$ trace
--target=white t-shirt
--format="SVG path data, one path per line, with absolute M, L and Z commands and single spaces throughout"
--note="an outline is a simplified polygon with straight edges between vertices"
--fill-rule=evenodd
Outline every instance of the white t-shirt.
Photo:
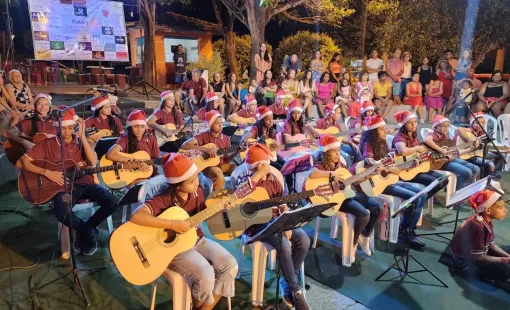
M 406 65 L 404 61 L 404 66 L 403 73 L 401 77 L 401 78 L 410 79 L 412 77 L 411 74 L 412 69 L 412 65 L 409 61 L 407 65 Z
M 367 68 L 374 69 L 378 69 L 383 67 L 383 63 L 382 59 L 379 58 L 375 59 L 371 58 L 367 60 L 366 64 Z M 369 81 L 374 82 L 378 81 L 378 74 L 377 72 L 375 73 L 370 73 L 369 76 Z

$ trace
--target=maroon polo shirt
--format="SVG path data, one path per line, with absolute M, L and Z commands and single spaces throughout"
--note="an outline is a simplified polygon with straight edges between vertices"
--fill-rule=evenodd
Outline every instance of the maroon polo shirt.
M 287 115 L 288 109 L 282 105 L 278 106 L 277 105 L 276 103 L 272 104 L 273 105 L 268 106 L 268 109 L 272 111 L 273 114 L 278 116 L 283 115 Z
M 143 138 L 137 142 L 137 151 L 144 151 L 148 153 L 152 159 L 160 157 L 160 150 L 158 146 L 156 138 L 152 135 L 145 134 Z M 128 134 L 122 134 L 118 139 L 115 144 L 120 147 L 120 151 L 126 153 L 128 152 Z
M 40 133 L 52 135 L 56 135 L 57 133 L 57 127 L 54 126 L 54 119 L 50 117 L 51 118 L 49 118 L 45 120 L 38 120 L 37 123 L 37 129 L 36 133 Z M 32 128 L 32 119 L 26 119 L 18 123 L 17 126 L 21 134 L 22 133 L 27 137 L 31 136 Z
M 176 125 L 176 127 L 183 126 L 184 122 L 181 111 L 177 110 L 176 113 L 177 117 L 177 121 L 174 116 L 174 112 L 168 112 L 167 110 L 163 109 L 155 112 L 153 115 L 157 117 L 157 119 L 156 123 L 160 125 L 165 125 L 170 123 Z
M 329 117 L 325 117 L 316 121 L 316 128 L 322 130 L 323 130 L 327 129 L 331 127 L 335 127 L 340 131 L 342 131 L 340 124 L 336 121 L 331 122 L 329 121 Z
M 442 141 L 449 138 L 448 137 L 448 136 L 444 134 L 442 134 L 436 131 L 433 131 L 429 133 L 428 136 L 432 136 L 434 142 L 438 142 Z
M 399 133 L 395 135 L 395 136 L 392 143 L 392 148 L 395 148 L 396 143 L 405 143 L 406 148 L 410 148 L 415 147 L 420 145 L 420 143 L 417 137 L 414 137 L 414 138 L 406 134 L 402 133 Z
M 188 199 L 184 200 L 178 195 L 173 196 L 167 191 L 160 194 L 145 202 L 145 206 L 153 216 L 157 216 L 167 209 L 171 207 L 177 206 L 182 208 L 187 212 L 190 217 L 196 214 L 205 209 L 205 201 L 203 191 L 199 185 L 197 192 L 193 194 L 189 194 Z M 204 236 L 202 230 L 197 226 L 196 228 L 198 236 L 200 237 Z
M 247 109 L 243 109 L 235 113 L 238 116 L 244 118 L 254 118 L 255 120 L 257 119 L 256 114 L 256 112 L 254 113 L 249 112 Z
M 192 80 L 187 82 L 188 83 L 183 83 L 180 89 L 184 91 L 186 91 L 190 89 L 194 89 L 194 95 L 199 99 L 202 97 L 204 90 L 207 91 L 207 84 L 205 80 L 201 76 L 197 82 L 196 80 L 196 82 Z
M 304 127 L 302 132 L 301 130 L 300 130 L 298 125 L 296 125 L 298 124 L 290 121 L 291 120 L 286 120 L 284 123 L 282 133 L 292 135 L 292 131 L 291 128 L 294 127 L 294 134 L 304 134 Z
M 101 116 L 97 116 L 99 117 L 90 117 L 85 120 L 86 129 L 87 128 L 94 128 L 98 130 L 98 131 L 101 130 L 105 129 L 109 130 L 113 132 L 113 128 L 109 125 L 108 118 L 103 119 Z M 118 117 L 112 115 L 112 116 L 120 134 L 124 134 L 124 128 L 121 121 Z
M 258 130 L 257 126 L 252 126 L 250 132 L 251 138 L 254 139 L 258 139 Z M 272 136 L 268 136 L 267 132 L 263 132 L 266 136 L 266 138 L 274 139 L 275 141 L 276 137 L 276 130 L 273 129 L 272 132 Z
M 204 107 L 198 110 L 194 116 L 197 117 L 198 120 L 203 121 L 205 122 L 206 120 L 205 116 L 206 112 L 206 108 Z
M 487 254 L 490 243 L 494 243 L 494 235 L 492 222 L 487 223 L 485 220 L 481 219 L 481 221 L 477 220 L 477 214 L 474 214 L 465 221 L 455 232 L 451 245 L 451 252 L 457 257 L 466 259 L 470 259 L 472 255 L 480 255 Z
M 218 149 L 222 149 L 227 148 L 231 146 L 230 137 L 229 137 L 220 133 L 218 137 L 213 137 L 210 131 L 209 131 L 198 134 L 194 138 L 197 142 L 197 146 L 201 146 L 212 143 L 216 145 Z M 223 156 L 221 162 L 225 164 L 229 164 L 225 161 L 227 156 Z
M 29 158 L 32 160 L 45 160 L 53 163 L 57 163 L 61 161 L 61 155 L 60 144 L 56 136 L 51 138 L 45 139 L 34 145 L 32 149 L 25 154 Z M 70 143 L 64 143 L 64 158 L 75 161 L 79 166 L 84 167 L 89 165 L 84 154 L 82 154 L 82 149 L 78 138 L 74 138 Z M 75 179 L 74 184 L 81 185 L 95 185 L 93 175 L 89 175 L 78 179 Z

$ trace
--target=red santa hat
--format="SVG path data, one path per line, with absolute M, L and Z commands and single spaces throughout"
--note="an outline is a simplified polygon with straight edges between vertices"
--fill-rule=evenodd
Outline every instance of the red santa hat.
M 258 120 L 262 120 L 263 119 L 267 116 L 269 115 L 273 115 L 273 112 L 266 106 L 261 106 L 257 108 L 257 110 L 256 115 Z
M 221 115 L 218 111 L 214 110 L 211 110 L 205 113 L 206 122 L 207 122 L 209 127 L 213 126 L 212 125 L 219 116 L 221 119 Z
M 61 118 L 61 124 L 62 128 L 63 126 L 76 125 L 76 119 L 77 121 L 79 117 L 76 114 L 74 109 L 70 109 L 66 111 L 65 111 Z M 68 108 L 65 106 L 59 106 L 58 108 L 62 109 L 63 108 Z
M 175 153 L 168 153 L 162 156 L 162 160 L 163 166 L 163 170 L 167 183 L 172 184 L 176 184 L 185 181 L 198 171 L 197 166 L 187 157 L 181 154 Z
M 365 131 L 372 130 L 386 125 L 385 121 L 384 120 L 381 116 L 377 115 L 376 116 L 372 116 L 365 118 L 364 122 L 364 126 L 361 128 Z
M 303 107 L 299 100 L 299 99 L 296 98 L 289 104 L 288 109 L 288 113 L 292 113 L 294 111 L 298 111 L 302 113 L 303 111 Z
M 375 108 L 371 101 L 364 101 L 361 105 L 361 113 L 364 113 L 369 110 L 374 110 Z
M 498 193 L 487 189 L 484 189 L 474 194 L 469 197 L 468 201 L 471 206 L 477 213 L 481 213 L 494 204 L 502 196 Z
M 246 151 L 245 162 L 249 169 L 253 169 L 257 168 L 260 164 L 270 164 L 270 160 L 275 160 L 277 159 L 271 156 L 271 152 L 267 146 L 259 143 L 255 143 L 250 146 Z
M 208 92 L 206 95 L 205 101 L 207 102 L 211 102 L 212 101 L 217 100 L 219 99 L 218 95 L 214 92 Z
M 277 94 L 276 99 L 285 99 L 287 96 L 285 92 L 281 90 L 277 92 Z
M 362 98 L 361 97 L 362 93 L 366 90 L 369 91 L 369 88 L 365 87 L 363 87 L 359 90 L 358 95 L 358 97 Z
M 129 114 L 127 119 L 126 126 L 129 127 L 136 125 L 146 125 L 146 117 L 147 119 L 145 112 L 141 110 L 135 109 Z
M 162 102 L 168 98 L 172 97 L 172 98 L 174 97 L 174 93 L 171 91 L 165 91 L 160 94 L 160 98 L 161 102 Z
M 337 138 L 330 134 L 323 134 L 321 135 L 320 135 L 318 140 L 319 142 L 319 150 L 323 152 L 325 152 L 332 149 L 339 149 L 341 145 L 340 141 Z
M 109 100 L 107 97 L 103 96 L 104 97 L 100 97 L 93 100 L 91 108 L 92 111 L 95 111 L 99 109 L 105 105 L 111 102 Z
M 474 118 L 472 115 L 470 118 L 470 124 L 473 124 L 474 123 L 476 118 L 484 118 L 485 120 L 485 114 L 482 112 L 476 112 L 478 113 L 474 113 Z
M 404 110 L 396 113 L 394 116 L 397 121 L 398 122 L 397 127 L 402 127 L 410 120 L 414 118 L 416 119 L 417 118 L 416 114 L 406 110 Z
M 255 104 L 257 104 L 257 101 L 255 97 L 256 96 L 250 95 L 246 98 L 246 105 Z
M 40 93 L 36 95 L 34 99 L 34 102 L 38 102 L 36 101 L 41 98 L 46 98 L 49 102 L 50 105 L 52 105 L 52 97 L 48 94 L 44 93 Z
M 331 102 L 325 106 L 324 107 L 326 111 L 327 114 L 329 114 L 333 112 L 338 108 L 340 107 L 339 105 Z
M 448 122 L 449 122 L 449 119 L 446 117 L 442 115 L 436 115 L 433 120 L 433 124 L 432 127 L 434 128 L 441 124 L 441 123 Z

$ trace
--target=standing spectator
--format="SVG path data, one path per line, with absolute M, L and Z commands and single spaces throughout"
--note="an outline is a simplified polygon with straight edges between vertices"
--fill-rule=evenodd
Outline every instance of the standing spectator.
M 447 60 L 440 60 L 437 66 L 437 68 L 436 72 L 440 80 L 443 84 L 443 93 L 442 95 L 445 100 L 449 99 L 452 93 L 452 88 L 454 77 L 454 75 L 449 63 Z
M 266 70 L 270 69 L 272 64 L 272 58 L 268 51 L 267 46 L 265 43 L 261 43 L 259 51 L 259 53 L 255 55 L 254 61 L 255 59 L 256 73 L 256 82 L 259 83 L 263 80 L 264 72 L 265 74 Z
M 406 95 L 404 98 L 404 103 L 413 107 L 413 112 L 419 116 L 419 123 L 424 123 L 423 99 L 422 86 L 419 82 L 419 74 L 415 73 L 412 78 L 412 81 L 406 84 Z
M 454 56 L 453 52 L 451 49 L 447 49 L 444 53 L 445 57 L 448 62 L 450 67 L 451 67 L 452 75 L 455 77 L 457 69 L 458 61 Z
M 188 113 L 193 113 L 199 110 L 203 105 L 208 88 L 207 83 L 203 77 L 202 79 L 200 70 L 196 69 L 191 72 L 192 76 L 191 80 L 182 84 L 179 92 L 177 92 L 175 96 L 177 105 L 181 106 L 181 102 L 183 103 L 183 107 L 187 110 Z
M 310 67 L 312 71 L 312 76 L 314 84 L 315 83 L 319 82 L 322 74 L 325 70 L 324 63 L 322 59 L 322 56 L 319 50 L 318 50 L 313 53 L 313 58 L 310 63 Z
M 210 82 L 209 87 L 209 92 L 215 92 L 218 98 L 218 105 L 220 113 L 220 114 L 224 115 L 225 101 L 225 84 L 223 81 L 219 72 L 215 72 L 213 75 L 213 81 Z M 214 102 L 213 100 L 212 100 L 208 102 L 209 107 L 208 111 L 212 109 Z
M 373 96 L 373 85 L 372 83 L 369 79 L 369 73 L 366 71 L 361 71 L 359 75 L 359 81 L 355 84 L 354 91 L 354 101 L 357 101 L 361 103 L 360 98 L 360 92 L 362 88 L 367 88 L 372 96 L 370 98 L 374 97 Z
M 423 57 L 422 60 L 422 65 L 418 67 L 417 71 L 420 75 L 420 82 L 425 89 L 426 85 L 430 83 L 433 71 L 432 67 L 429 65 L 429 61 L 428 57 Z
M 432 73 L 430 82 L 425 86 L 426 94 L 424 100 L 425 105 L 428 110 L 428 118 L 427 123 L 432 123 L 434 116 L 435 111 L 437 115 L 441 114 L 444 106 L 444 98 L 442 97 L 443 91 L 443 83 L 439 79 L 438 75 L 436 73 Z
M 289 101 L 289 102 L 293 99 L 296 98 L 298 91 L 298 81 L 296 78 L 296 72 L 292 69 L 291 69 L 287 71 L 287 74 L 285 79 L 282 84 L 282 91 L 283 89 L 290 100 Z
M 276 81 L 273 80 L 272 72 L 270 70 L 266 70 L 264 74 L 264 79 L 261 81 L 259 89 L 260 91 L 258 101 L 261 105 L 269 106 L 273 104 L 275 99 L 275 95 L 277 91 L 277 86 Z
M 32 97 L 31 91 L 28 85 L 23 81 L 21 73 L 17 70 L 10 70 L 8 74 L 10 83 L 5 87 L 7 92 L 6 98 L 8 99 L 8 102 L 13 110 L 17 110 L 22 113 L 28 111 L 27 117 L 31 117 L 30 113 L 33 113 L 34 109 L 34 101 Z
M 400 99 L 404 99 L 403 98 L 406 94 L 406 85 L 411 82 L 412 78 L 412 63 L 410 62 L 411 56 L 412 55 L 408 52 L 404 52 L 403 55 L 403 73 L 401 77 L 401 90 Z
M 312 111 L 313 99 L 317 91 L 316 82 L 313 81 L 312 77 L 313 75 L 311 70 L 306 70 L 303 77 L 299 83 L 298 88 L 298 94 L 302 102 L 304 102 L 304 105 L 303 109 L 305 110 L 307 120 L 310 120 L 312 117 Z
M 302 69 L 302 62 L 295 53 L 291 57 L 287 56 L 284 60 L 283 64 L 282 65 L 282 75 L 286 75 L 290 69 L 294 69 L 296 71 L 296 75 L 299 75 Z
M 378 80 L 378 73 L 383 70 L 383 68 L 384 64 L 382 59 L 378 58 L 378 52 L 375 48 L 371 53 L 371 58 L 366 61 L 366 67 L 369 74 L 369 81 L 373 83 L 377 82 Z
M 467 72 L 471 67 L 472 63 L 471 56 L 471 52 L 469 49 L 465 49 L 462 54 L 462 58 L 458 61 L 456 70 L 457 74 L 456 75 L 456 79 L 459 80 L 465 78 L 467 74 Z
M 180 84 L 184 82 L 185 71 L 185 67 L 187 62 L 187 57 L 185 51 L 184 53 L 183 45 L 179 44 L 177 47 L 177 53 L 173 53 L 173 60 L 175 67 L 175 83 Z
M 401 84 L 401 78 L 404 71 L 404 63 L 401 57 L 402 52 L 400 48 L 397 48 L 393 51 L 392 58 L 388 60 L 386 66 L 387 74 L 391 80 L 393 89 L 392 90 L 393 97 L 396 104 L 400 104 Z
M 373 103 L 376 107 L 378 111 L 375 111 L 385 119 L 391 110 L 393 105 L 392 92 L 392 83 L 389 81 L 390 79 L 385 71 L 380 71 L 378 74 L 379 80 L 373 84 L 374 94 L 374 98 Z
M 479 95 L 479 100 L 487 106 L 487 109 L 491 110 L 495 118 L 499 117 L 503 113 L 510 113 L 510 108 L 507 104 L 509 95 L 509 84 L 503 80 L 503 74 L 499 69 L 493 72 L 491 77 L 491 81 L 484 84 L 480 90 Z
M 324 106 L 330 103 L 334 103 L 334 98 L 336 91 L 335 83 L 330 82 L 330 76 L 329 72 L 324 72 L 322 75 L 319 83 L 317 83 L 317 94 L 315 102 L 316 102 L 318 109 L 320 118 L 325 117 Z
M 340 63 L 341 59 L 341 56 L 339 52 L 335 53 L 334 54 L 329 64 L 329 70 L 331 73 L 331 81 L 336 84 L 338 84 L 341 79 L 342 75 L 342 68 Z

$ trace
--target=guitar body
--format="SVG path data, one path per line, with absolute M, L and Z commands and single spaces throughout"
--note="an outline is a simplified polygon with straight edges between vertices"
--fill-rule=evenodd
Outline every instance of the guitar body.
M 337 205 L 323 212 L 322 215 L 327 216 L 332 216 L 336 214 L 339 210 L 342 204 L 346 199 L 351 198 L 355 196 L 355 192 L 352 190 L 351 186 L 347 186 L 344 190 L 337 193 L 333 195 L 328 197 L 327 199 L 321 196 L 313 196 L 309 198 L 312 204 L 316 204 L 337 203 Z M 308 178 L 306 181 L 304 186 L 305 190 L 312 190 L 316 188 L 325 184 L 329 183 L 329 178 L 315 178 L 317 179 Z M 352 176 L 348 169 L 340 168 L 335 171 L 343 178 L 341 179 L 346 179 Z
M 317 147 L 313 145 L 308 145 L 307 147 L 303 146 L 299 146 L 291 148 L 292 149 L 278 151 L 278 155 L 284 159 L 285 160 L 294 155 L 297 153 L 305 153 L 317 149 Z M 286 141 L 286 143 L 293 143 L 300 142 L 304 140 L 307 140 L 307 137 L 303 134 L 298 134 L 293 136 L 288 139 L 291 141 Z
M 415 167 L 410 169 L 404 170 L 405 169 L 400 170 L 399 178 L 406 181 L 410 181 L 420 173 L 426 173 L 430 171 L 431 169 L 431 162 L 429 161 L 425 161 L 420 163 Z M 398 164 L 414 160 L 415 156 L 416 155 L 412 155 L 408 156 L 395 156 L 395 160 L 396 164 Z
M 18 189 L 21 196 L 28 202 L 35 205 L 43 204 L 48 202 L 58 193 L 65 192 L 65 188 L 51 181 L 44 176 L 26 171 L 27 170 L 20 170 L 18 177 Z M 37 166 L 49 170 L 62 172 L 62 163 L 53 163 L 43 160 L 35 160 L 31 162 Z M 64 164 L 66 171 L 73 169 L 78 165 L 72 160 L 65 160 Z M 71 182 L 67 184 L 71 187 Z
M 335 127 L 330 127 L 326 129 L 314 129 L 317 131 L 322 135 L 323 134 L 329 134 L 333 135 L 338 134 L 341 132 Z M 341 136 L 337 137 L 338 141 L 341 143 L 343 140 Z M 312 134 L 308 134 L 309 138 L 311 139 L 315 139 L 315 138 Z
M 272 208 L 263 209 L 252 214 L 246 214 L 242 207 L 248 203 L 269 199 L 269 196 L 263 188 L 257 187 L 252 193 L 245 197 L 234 202 L 235 206 L 227 212 L 223 211 L 207 220 L 208 227 L 211 233 L 216 239 L 224 241 L 228 240 L 232 240 L 240 236 L 246 229 L 255 224 L 264 224 L 269 222 L 272 218 Z M 230 194 L 231 190 L 221 190 L 212 193 L 206 201 L 205 203 L 207 207 L 209 207 L 221 201 L 225 196 Z
M 378 174 L 361 183 L 360 186 L 363 191 L 367 196 L 372 197 L 376 197 L 382 194 L 386 187 L 390 185 L 396 184 L 399 180 L 399 176 L 391 173 L 387 173 L 386 177 Z M 360 161 L 356 166 L 356 174 L 360 173 L 366 169 L 364 166 L 364 161 Z
M 213 158 L 208 156 L 208 154 L 204 153 L 203 152 L 201 156 L 194 157 L 192 160 L 195 164 L 200 172 L 209 167 L 219 166 L 220 162 L 220 156 L 217 156 Z M 203 146 L 217 149 L 219 148 L 213 143 L 210 143 Z
M 87 137 L 88 142 L 92 144 L 93 143 L 95 144 L 99 140 L 103 138 L 112 136 L 113 134 L 111 130 L 107 129 L 101 129 L 93 134 L 88 136 Z
M 101 176 L 106 186 L 112 189 L 120 189 L 126 187 L 134 181 L 138 179 L 146 179 L 153 175 L 153 167 L 154 166 L 150 165 L 150 170 L 146 172 L 143 172 L 137 169 L 122 169 L 111 171 L 102 172 Z M 143 151 L 139 151 L 132 154 L 120 153 L 120 154 L 133 160 L 151 160 L 150 156 L 147 152 Z M 110 166 L 114 163 L 105 157 L 107 156 L 105 154 L 100 161 L 100 167 Z
M 276 157 L 277 155 L 277 151 L 275 150 L 273 151 L 270 146 L 273 145 L 277 145 L 277 143 L 275 140 L 271 139 L 265 139 L 266 145 L 270 148 L 272 157 Z M 249 144 L 258 142 L 258 140 L 257 139 L 249 138 L 245 140 L 247 141 L 246 142 L 249 146 Z M 246 155 L 246 151 L 241 151 L 240 154 L 241 159 L 244 160 Z
M 156 129 L 154 132 L 157 142 L 158 146 L 162 146 L 164 144 L 168 142 L 173 142 L 179 139 L 178 138 L 175 134 L 169 137 L 164 133 L 161 131 Z M 176 130 L 176 128 L 175 124 L 169 123 L 165 125 L 162 125 L 166 127 L 170 130 Z
M 483 155 L 483 150 L 479 148 L 476 149 L 468 152 L 467 152 L 461 155 L 460 158 L 466 160 L 476 156 L 482 157 Z M 456 146 L 459 146 L 465 143 L 466 142 L 472 142 L 476 141 L 476 137 L 471 133 L 467 133 L 468 139 L 468 141 L 463 141 L 463 139 L 459 136 L 457 137 Z
M 14 165 L 16 165 L 16 163 L 28 150 L 18 142 L 7 139 L 4 146 L 7 159 Z M 42 133 L 37 133 L 34 137 L 30 138 L 29 137 L 19 136 L 21 138 L 36 144 L 41 141 L 47 138 L 53 137 L 53 135 L 46 134 Z
M 109 247 L 112 258 L 121 275 L 129 282 L 136 285 L 144 285 L 150 283 L 158 278 L 168 266 L 175 256 L 188 250 L 194 247 L 197 240 L 197 236 L 196 229 L 193 228 L 183 234 L 176 234 L 175 232 L 162 229 L 147 227 L 138 225 L 131 222 L 126 222 L 116 229 L 111 235 L 109 243 Z M 157 217 L 161 219 L 185 220 L 190 217 L 185 210 L 179 207 L 171 207 Z

